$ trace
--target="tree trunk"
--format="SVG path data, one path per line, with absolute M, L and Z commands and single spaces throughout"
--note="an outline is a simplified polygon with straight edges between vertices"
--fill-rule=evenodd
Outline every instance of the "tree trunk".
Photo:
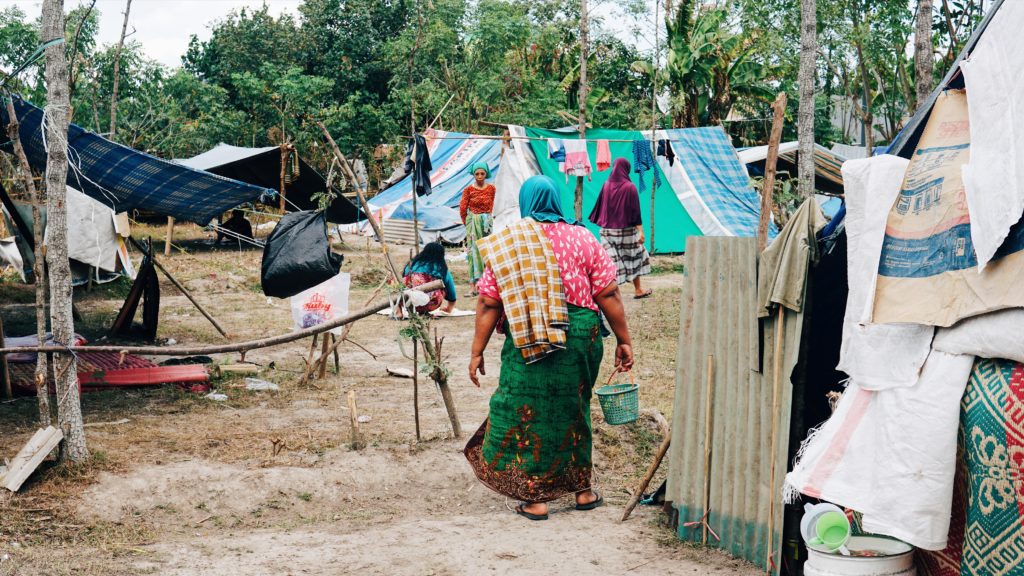
M 871 108 L 870 85 L 870 79 L 867 73 L 867 69 L 862 45 L 858 42 L 856 48 L 862 86 L 862 145 L 865 146 L 867 157 L 872 157 L 874 145 L 874 116 Z
M 34 252 L 33 273 L 35 285 L 37 337 L 40 344 L 45 343 L 46 323 L 46 280 L 44 261 L 42 220 L 41 213 L 42 200 L 34 184 L 30 165 L 20 140 L 19 126 L 12 98 L 5 98 L 6 106 L 10 122 L 7 128 L 19 166 L 21 175 L 30 199 L 33 217 L 33 244 Z M 48 364 L 46 355 L 38 353 L 35 375 L 40 427 L 47 428 L 51 423 L 51 416 L 47 383 Z
M 46 256 L 50 279 L 50 311 L 53 336 L 58 345 L 70 345 L 74 337 L 71 274 L 68 256 L 67 234 L 66 179 L 68 167 L 67 143 L 69 98 L 68 91 L 68 69 L 64 45 L 51 45 L 46 49 L 45 78 L 47 89 L 47 103 L 44 113 L 48 150 L 46 172 L 47 209 L 49 236 Z M 88 458 L 79 395 L 76 360 L 74 354 L 58 353 L 53 355 L 58 407 L 58 423 L 65 435 L 65 448 L 62 452 L 63 457 L 74 462 L 83 462 Z M 45 42 L 64 36 L 63 0 L 44 0 L 42 10 L 42 35 Z
M 580 139 L 584 139 L 586 134 L 586 122 L 588 87 L 587 80 L 587 66 L 589 55 L 589 30 L 587 0 L 581 0 L 580 41 L 580 80 L 578 96 L 578 103 L 579 117 L 578 130 Z M 583 177 L 578 175 L 575 192 L 574 203 L 574 213 L 577 220 L 582 221 L 583 185 Z
M 114 140 L 116 134 L 117 110 L 120 62 L 128 25 L 131 4 L 132 0 L 127 0 L 121 35 L 115 54 L 113 72 L 111 103 L 109 139 Z M 60 0 L 61 5 L 64 0 Z
M 933 8 L 932 0 L 918 0 L 918 12 L 916 22 L 914 63 L 915 61 L 916 99 L 914 109 L 923 105 L 931 93 L 933 86 L 933 73 L 934 67 L 932 37 L 932 30 Z
M 799 178 L 798 191 L 802 198 L 811 198 L 814 193 L 815 164 L 814 159 L 814 125 L 816 90 L 817 41 L 816 34 L 816 0 L 801 0 L 801 45 L 799 75 L 799 99 L 798 122 L 799 157 L 798 174 Z

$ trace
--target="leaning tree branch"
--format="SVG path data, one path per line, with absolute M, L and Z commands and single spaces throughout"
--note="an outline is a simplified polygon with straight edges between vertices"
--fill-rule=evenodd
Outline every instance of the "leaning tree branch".
M 328 322 L 309 328 L 277 336 L 235 343 L 207 346 L 185 346 L 171 347 L 149 346 L 58 346 L 53 345 L 12 347 L 0 348 L 0 354 L 44 352 L 107 352 L 172 356 L 202 355 L 218 353 L 245 352 L 256 349 L 265 348 L 288 343 L 319 334 L 370 316 L 391 306 L 391 302 L 385 301 Z M 444 288 L 443 281 L 434 281 L 417 287 L 421 291 L 430 292 Z

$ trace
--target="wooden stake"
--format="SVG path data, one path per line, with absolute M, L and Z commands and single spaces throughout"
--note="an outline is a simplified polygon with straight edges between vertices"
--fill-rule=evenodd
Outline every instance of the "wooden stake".
M 712 422 L 714 357 L 709 355 L 707 361 L 707 374 L 705 408 L 704 468 L 703 487 L 703 495 L 704 521 L 702 527 L 702 545 L 707 546 L 708 531 L 710 518 L 709 510 L 710 506 L 710 470 L 712 447 Z
M 769 224 L 773 211 L 773 195 L 778 155 L 779 144 L 781 139 L 787 98 L 785 92 L 780 92 L 772 106 L 774 113 L 772 127 L 769 140 L 762 191 L 761 211 L 758 230 L 758 251 L 762 253 L 767 246 Z
M 315 334 L 312 338 L 307 356 L 306 364 L 308 368 L 313 365 L 313 361 L 316 347 L 318 340 L 319 334 Z M 315 369 L 310 372 L 315 374 Z
M 770 440 L 770 471 L 769 492 L 768 545 L 766 563 L 766 571 L 772 571 L 774 551 L 775 508 L 776 496 L 776 469 L 780 404 L 781 402 L 780 395 L 784 329 L 784 318 L 785 308 L 779 305 L 776 321 L 775 340 L 773 348 L 773 378 L 772 413 L 772 424 Z
M 279 209 L 283 214 L 286 210 L 286 174 L 287 162 L 289 154 L 288 148 L 286 143 L 282 143 L 280 146 L 280 187 L 279 192 L 280 196 L 279 201 Z M 282 131 L 282 137 L 284 137 L 284 133 Z
M 322 340 L 321 354 L 324 359 L 320 364 L 318 379 L 323 380 L 326 376 L 327 363 L 326 359 L 329 355 L 329 341 L 331 334 L 326 332 Z
M 329 333 L 331 341 L 336 375 L 340 374 L 340 360 L 338 348 L 337 343 L 337 337 L 333 333 Z
M 664 438 L 652 463 L 644 477 L 638 485 L 622 516 L 620 521 L 625 521 L 637 505 L 642 497 L 644 492 L 655 474 L 666 454 L 671 442 L 671 433 L 669 432 Z
M 347 402 L 350 414 L 351 434 L 353 448 L 357 449 L 361 448 L 360 429 L 359 431 L 358 413 L 356 403 L 355 391 L 349 390 L 347 397 Z
M 138 249 L 144 253 L 148 254 L 150 259 L 156 268 L 160 270 L 165 276 L 201 313 L 217 330 L 223 337 L 229 336 L 220 324 L 193 296 L 185 287 L 172 276 L 168 270 L 164 268 L 160 262 L 140 243 L 130 236 L 129 241 Z M 173 219 L 169 218 L 169 225 L 173 225 Z M 170 246 L 169 241 L 167 246 Z
M 166 240 L 164 248 L 164 256 L 169 257 L 171 256 L 172 244 L 175 221 L 174 217 L 168 216 L 167 220 L 166 235 Z
M 4 354 L 0 354 L 0 392 L 3 398 L 13 398 L 13 393 L 6 355 Z M 5 343 L 2 315 L 0 318 L 0 348 L 4 347 Z

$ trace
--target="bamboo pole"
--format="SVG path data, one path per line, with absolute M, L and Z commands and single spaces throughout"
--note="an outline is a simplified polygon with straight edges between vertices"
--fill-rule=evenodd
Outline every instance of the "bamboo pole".
M 156 268 L 160 270 L 165 276 L 201 313 L 217 330 L 223 337 L 228 337 L 227 333 L 221 325 L 194 297 L 180 282 L 171 275 L 169 271 L 165 268 L 161 264 L 150 251 L 146 250 L 140 243 L 130 236 L 129 241 L 138 249 L 143 252 L 148 254 L 150 259 Z
M 714 358 L 711 354 L 707 359 L 707 374 L 705 408 L 704 466 L 703 487 L 703 497 L 704 519 L 702 526 L 702 545 L 706 546 L 707 542 L 710 517 L 710 470 L 712 447 L 712 409 Z
M 780 92 L 772 106 L 774 113 L 773 121 L 768 146 L 768 153 L 765 166 L 765 176 L 763 180 L 761 210 L 758 231 L 758 253 L 763 252 L 767 245 L 769 224 L 773 211 L 773 195 L 777 164 L 779 143 L 781 139 L 787 98 L 785 92 Z
M 325 323 L 305 329 L 267 338 L 218 345 L 162 347 L 156 346 L 73 346 L 68 347 L 51 345 L 37 346 L 24 346 L 0 348 L 0 353 L 61 352 L 107 352 L 162 356 L 174 356 L 205 355 L 221 353 L 243 352 L 280 345 L 304 339 L 373 315 L 379 311 L 390 307 L 390 302 L 385 301 Z M 423 291 L 429 292 L 444 288 L 442 281 L 434 281 L 418 287 Z
M 586 134 L 586 122 L 588 87 L 587 82 L 587 66 L 589 55 L 589 19 L 587 0 L 581 0 L 580 33 L 580 82 L 578 94 L 578 131 L 580 140 L 585 140 Z M 574 203 L 574 212 L 576 220 L 582 221 L 583 217 L 582 210 L 584 181 L 582 176 L 577 176 Z
M 774 346 L 773 347 L 773 381 L 772 404 L 772 421 L 769 458 L 770 462 L 769 497 L 768 542 L 766 564 L 766 571 L 772 571 L 774 551 L 774 540 L 776 500 L 777 495 L 775 491 L 776 477 L 779 416 L 781 399 L 780 398 L 785 310 L 783 306 L 779 305 L 777 314 Z
M 659 40 L 658 9 L 659 2 L 655 0 L 654 5 L 655 41 L 654 64 L 652 71 L 652 102 L 651 106 L 652 120 L 651 136 L 652 150 L 652 158 L 657 159 L 656 139 L 657 123 L 657 84 L 660 46 Z M 656 213 L 655 206 L 656 184 L 657 179 L 652 177 L 650 207 L 650 255 L 655 255 L 655 217 Z M 658 170 L 657 165 L 654 170 Z

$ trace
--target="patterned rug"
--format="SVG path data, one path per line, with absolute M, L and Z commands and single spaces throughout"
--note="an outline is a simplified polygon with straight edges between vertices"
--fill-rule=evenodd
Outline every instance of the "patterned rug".
M 1024 365 L 1004 360 L 977 359 L 962 402 L 960 443 L 962 447 L 961 462 L 966 473 L 958 471 L 949 541 L 950 545 L 945 551 L 919 554 L 921 573 L 928 576 L 1003 576 L 1024 574 L 1024 482 L 1021 477 L 1024 464 Z

